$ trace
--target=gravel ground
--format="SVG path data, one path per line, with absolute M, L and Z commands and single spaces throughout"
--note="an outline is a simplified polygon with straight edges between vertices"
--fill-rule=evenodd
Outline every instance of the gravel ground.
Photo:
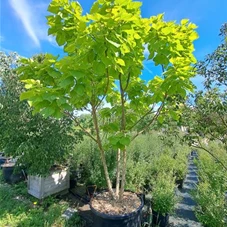
M 189 161 L 188 170 L 183 186 L 183 188 L 178 190 L 177 193 L 181 199 L 180 198 L 180 202 L 176 204 L 175 210 L 175 214 L 172 216 L 170 216 L 170 227 L 202 227 L 202 226 L 198 221 L 195 215 L 194 210 L 196 204 L 193 200 L 190 194 L 190 191 L 195 188 L 195 187 L 198 182 L 197 172 L 197 168 L 193 162 L 193 161 L 196 156 L 195 153 L 194 155 L 190 157 Z

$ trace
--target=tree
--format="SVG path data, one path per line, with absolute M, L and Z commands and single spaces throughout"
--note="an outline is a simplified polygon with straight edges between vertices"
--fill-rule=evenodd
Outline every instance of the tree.
M 34 108 L 34 113 L 39 112 L 46 116 L 62 117 L 64 114 L 71 117 L 79 127 L 85 131 L 87 135 L 95 141 L 98 145 L 110 196 L 114 199 L 122 198 L 125 184 L 127 153 L 127 147 L 131 141 L 149 127 L 157 120 L 162 121 L 162 113 L 168 114 L 177 120 L 178 114 L 168 109 L 169 98 L 178 95 L 185 97 L 187 90 L 192 90 L 193 86 L 190 79 L 195 74 L 191 63 L 195 63 L 193 41 L 198 38 L 197 33 L 193 30 L 197 27 L 184 18 L 179 25 L 172 21 L 164 22 L 162 14 L 148 18 L 142 18 L 140 8 L 142 3 L 129 0 L 99 0 L 94 3 L 89 14 L 83 15 L 80 3 L 66 0 L 53 0 L 50 4 L 48 10 L 52 14 L 47 17 L 49 26 L 48 35 L 54 35 L 59 46 L 63 46 L 66 56 L 60 59 L 48 54 L 42 64 L 38 64 L 30 59 L 23 59 L 22 65 L 17 72 L 21 74 L 21 78 L 28 90 L 21 95 L 21 100 L 28 99 Z M 117 182 L 116 191 L 113 191 L 105 159 L 105 150 L 109 147 L 117 151 L 117 172 L 116 176 Z M 145 58 L 144 53 L 146 44 L 148 46 L 149 54 L 148 60 L 152 61 L 163 70 L 162 74 L 146 81 L 140 78 Z M 69 112 L 84 109 L 91 111 L 95 133 L 93 134 L 82 126 L 75 115 Z M 154 115 L 147 123 L 145 127 L 138 132 L 131 134 L 133 130 L 142 119 L 150 114 Z M 103 102 L 107 103 L 110 107 L 99 109 Z M 101 127 L 99 119 L 106 119 L 105 124 Z M 102 140 L 103 133 L 106 139 Z
M 225 24 L 221 27 L 221 31 L 220 35 L 222 39 L 221 43 L 214 52 L 205 57 L 205 61 L 198 62 L 197 66 L 197 70 L 198 74 L 204 77 L 204 82 L 205 90 L 196 92 L 196 94 L 190 98 L 191 102 L 186 107 L 184 113 L 184 125 L 187 125 L 190 131 L 187 137 L 192 143 L 195 148 L 203 149 L 211 155 L 227 170 L 227 166 L 220 159 L 220 157 L 218 157 L 202 143 L 201 138 L 205 138 L 210 141 L 211 140 L 215 140 L 224 145 L 225 149 L 227 149 L 227 134 L 226 136 L 227 128 L 227 24 Z
M 20 57 L 15 53 L 12 53 L 8 55 L 0 51 L 0 76 L 1 80 L 0 91 L 0 104 L 1 108 L 0 115 L 0 148 L 3 149 L 7 156 L 19 156 L 18 164 L 21 163 L 26 166 L 29 173 L 34 174 L 47 174 L 53 164 L 63 164 L 65 161 L 69 152 L 73 145 L 79 137 L 74 132 L 72 128 L 72 121 L 68 118 L 58 120 L 51 118 L 44 118 L 39 114 L 32 116 L 32 107 L 31 109 L 26 101 L 20 102 L 19 96 L 24 90 L 23 84 L 19 80 L 19 78 L 15 71 L 18 66 L 18 61 Z

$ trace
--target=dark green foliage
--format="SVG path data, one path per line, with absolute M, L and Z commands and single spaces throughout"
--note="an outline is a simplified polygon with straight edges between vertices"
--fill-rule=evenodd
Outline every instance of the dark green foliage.
M 157 177 L 160 172 L 170 173 L 178 179 L 184 179 L 187 169 L 187 157 L 190 151 L 189 146 L 180 144 L 180 140 L 173 137 L 172 140 L 172 146 L 170 146 L 168 141 L 162 139 L 164 135 L 162 132 L 154 131 L 152 133 L 144 135 L 139 136 L 130 146 L 128 152 L 128 161 L 127 168 L 128 170 L 126 186 L 129 189 L 139 192 L 143 191 L 148 192 L 151 190 Z
M 19 96 L 24 89 L 14 69 L 18 66 L 16 61 L 20 58 L 16 53 L 8 55 L 1 52 L 0 55 L 0 70 L 1 74 L 0 76 L 1 80 L 0 91 L 0 109 L 1 107 L 0 116 L 0 149 L 5 151 L 4 152 L 9 156 L 19 157 L 18 164 L 22 163 L 27 169 L 30 174 L 46 174 L 53 164 L 65 164 L 68 154 L 77 140 L 81 140 L 81 136 L 72 129 L 72 121 L 66 118 L 57 120 L 52 118 L 44 118 L 39 114 L 32 116 L 32 109 L 27 102 L 19 100 Z

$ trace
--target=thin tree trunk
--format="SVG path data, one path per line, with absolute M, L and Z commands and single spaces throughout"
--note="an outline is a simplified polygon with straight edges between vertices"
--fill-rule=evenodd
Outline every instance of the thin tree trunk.
M 95 128 L 96 132 L 98 146 L 101 154 L 101 160 L 103 165 L 104 171 L 105 176 L 109 193 L 111 197 L 115 200 L 116 200 L 116 197 L 112 188 L 112 183 L 111 183 L 108 170 L 105 156 L 104 151 L 101 140 L 100 135 L 99 127 L 97 117 L 96 110 L 94 106 L 92 106 L 92 114 Z
M 121 183 L 120 192 L 119 199 L 122 200 L 123 198 L 124 191 L 126 179 L 126 164 L 127 156 L 126 149 L 124 149 L 122 153 L 123 153 L 123 157 L 122 170 L 122 176 Z
M 119 74 L 120 87 L 121 101 L 122 112 L 121 119 L 121 133 L 122 131 L 125 135 L 126 124 L 126 120 L 125 105 L 125 92 L 122 86 L 122 81 L 121 74 Z M 123 198 L 123 194 L 124 192 L 126 173 L 126 148 L 124 148 L 124 150 L 122 152 L 123 156 L 122 169 L 121 184 L 119 198 L 120 202 Z M 127 83 L 126 88 L 129 82 L 128 80 Z
M 120 179 L 121 167 L 120 169 L 121 163 L 121 151 L 122 150 L 118 149 L 117 154 L 117 165 L 116 180 L 116 198 L 119 199 L 119 193 L 120 183 Z

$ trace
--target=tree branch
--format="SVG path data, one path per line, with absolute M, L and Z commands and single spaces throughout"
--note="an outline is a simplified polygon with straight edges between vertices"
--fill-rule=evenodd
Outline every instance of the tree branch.
M 219 113 L 218 114 L 222 122 L 225 126 L 227 129 L 227 123 L 224 119 L 222 115 Z
M 162 103 L 158 109 L 156 113 L 152 119 L 151 119 L 150 123 L 145 126 L 142 130 L 135 135 L 132 139 L 133 140 L 138 136 L 144 132 L 148 127 L 149 129 L 149 127 L 154 121 L 154 120 L 158 119 L 157 118 L 160 114 L 164 106 L 165 100 L 167 96 L 166 94 Z
M 208 134 L 212 135 L 210 136 L 218 140 L 223 143 L 223 140 L 220 138 L 216 136 L 211 132 L 209 130 Z
M 197 145 L 192 145 L 192 147 L 204 150 L 205 151 L 213 157 L 217 162 L 221 164 L 222 167 L 226 170 L 227 170 L 227 166 L 225 166 L 225 164 L 215 156 L 212 152 L 207 149 L 203 147 L 199 139 L 198 138 L 199 146 Z
M 91 134 L 88 130 L 83 127 L 75 117 L 68 112 L 66 111 L 64 111 L 64 114 L 68 116 L 72 120 L 80 127 L 82 131 L 86 133 L 91 139 L 97 143 L 99 142 L 91 135 Z
M 139 119 L 129 130 L 131 130 L 142 120 L 147 116 L 152 113 L 155 113 L 155 111 L 153 111 L 154 107 L 153 107 Z
M 121 102 L 122 109 L 121 124 L 121 130 L 124 134 L 125 132 L 126 124 L 125 107 L 125 92 L 122 85 L 122 78 L 120 73 L 119 75 L 120 88 Z M 125 148 L 124 148 L 122 152 L 122 171 L 121 176 L 122 174 L 121 182 L 121 186 L 120 190 L 119 199 L 122 200 L 123 198 L 125 184 L 126 178 L 126 170 L 127 152 Z M 119 172 L 119 169 L 118 170 Z
M 128 76 L 125 88 L 124 89 L 125 92 L 128 87 L 130 79 L 130 75 L 131 76 L 129 72 Z

